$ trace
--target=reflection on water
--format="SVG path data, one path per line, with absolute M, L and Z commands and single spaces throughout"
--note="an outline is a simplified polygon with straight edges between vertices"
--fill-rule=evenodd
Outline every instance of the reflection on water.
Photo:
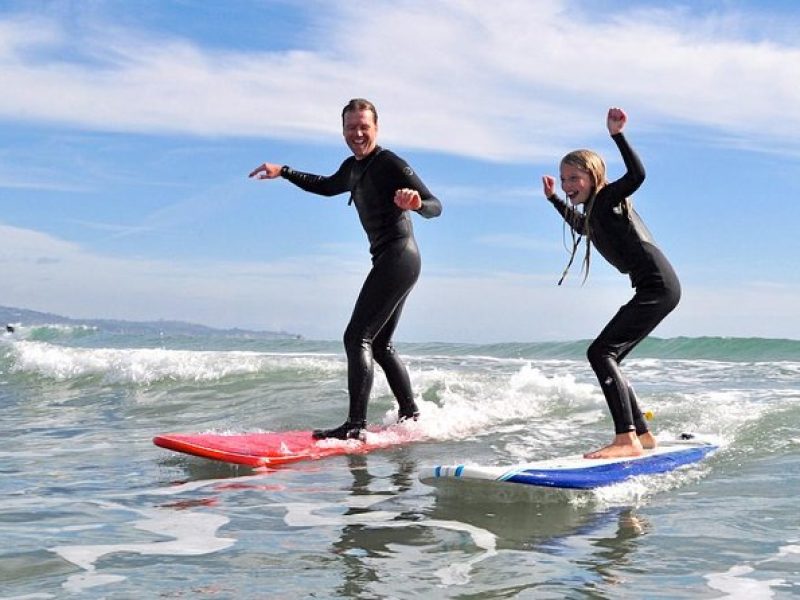
M 0 449 L 0 590 L 10 597 L 100 597 L 451 598 L 625 597 L 634 588 L 639 597 L 707 596 L 756 589 L 750 597 L 790 597 L 798 588 L 795 465 L 800 428 L 797 363 L 732 362 L 641 360 L 628 366 L 656 413 L 659 432 L 700 428 L 730 441 L 730 448 L 697 468 L 588 495 L 508 487 L 436 492 L 416 479 L 421 465 L 469 460 L 489 464 L 573 452 L 608 433 L 606 406 L 583 361 L 520 360 L 509 346 L 509 359 L 473 356 L 451 347 L 444 357 L 416 355 L 410 370 L 430 417 L 429 442 L 358 456 L 340 457 L 260 471 L 171 454 L 152 446 L 152 436 L 163 431 L 282 429 L 303 427 L 340 415 L 347 374 L 341 355 L 209 354 L 200 339 L 194 348 L 205 353 L 138 351 L 141 341 L 132 336 L 116 343 L 123 353 L 72 351 L 68 343 L 20 344 L 0 352 L 0 436 L 12 441 Z M 371 408 L 390 411 L 394 406 L 389 389 L 378 384 Z M 576 423 L 575 435 L 564 441 L 563 422 Z

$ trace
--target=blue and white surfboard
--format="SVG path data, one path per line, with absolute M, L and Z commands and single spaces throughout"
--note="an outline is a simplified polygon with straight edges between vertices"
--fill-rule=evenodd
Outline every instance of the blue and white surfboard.
M 422 482 L 431 485 L 454 481 L 491 482 L 505 482 L 533 486 L 569 489 L 591 489 L 616 484 L 635 476 L 665 473 L 702 460 L 717 450 L 719 446 L 709 440 L 693 438 L 660 442 L 657 448 L 645 451 L 642 456 L 610 459 L 587 459 L 580 455 L 538 461 L 513 466 L 443 465 L 424 467 L 420 470 L 419 477 Z

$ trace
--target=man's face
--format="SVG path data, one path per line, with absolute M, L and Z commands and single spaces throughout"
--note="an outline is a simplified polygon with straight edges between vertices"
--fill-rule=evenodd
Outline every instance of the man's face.
M 345 112 L 343 126 L 343 135 L 348 146 L 357 160 L 362 159 L 370 154 L 375 148 L 377 144 L 377 137 L 378 129 L 372 110 L 358 110 Z

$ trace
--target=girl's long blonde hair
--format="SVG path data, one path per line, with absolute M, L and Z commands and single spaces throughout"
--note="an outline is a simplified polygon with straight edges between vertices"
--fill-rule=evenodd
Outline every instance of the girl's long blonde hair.
M 584 284 L 588 277 L 591 255 L 591 235 L 590 218 L 595 198 L 600 189 L 607 184 L 606 166 L 601 156 L 592 150 L 580 149 L 569 153 L 562 158 L 560 165 L 569 165 L 589 174 L 592 180 L 592 190 L 589 198 L 584 205 L 583 216 L 583 230 L 581 234 L 576 231 L 578 220 L 576 206 L 569 205 L 571 212 L 565 220 L 565 226 L 569 223 L 572 242 L 572 246 L 568 263 L 563 272 L 558 284 L 562 284 L 574 260 L 579 245 L 585 236 L 586 242 L 586 248 L 582 268 Z

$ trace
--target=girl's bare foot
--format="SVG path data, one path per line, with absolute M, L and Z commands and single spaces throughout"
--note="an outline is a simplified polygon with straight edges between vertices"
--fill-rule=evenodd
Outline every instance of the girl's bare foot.
M 620 434 L 616 435 L 612 443 L 598 450 L 584 454 L 584 458 L 593 459 L 630 457 L 640 456 L 645 452 L 642 444 L 634 432 L 626 434 Z
M 644 449 L 652 449 L 657 447 L 658 443 L 655 437 L 652 433 L 648 431 L 638 436 L 639 441 Z

